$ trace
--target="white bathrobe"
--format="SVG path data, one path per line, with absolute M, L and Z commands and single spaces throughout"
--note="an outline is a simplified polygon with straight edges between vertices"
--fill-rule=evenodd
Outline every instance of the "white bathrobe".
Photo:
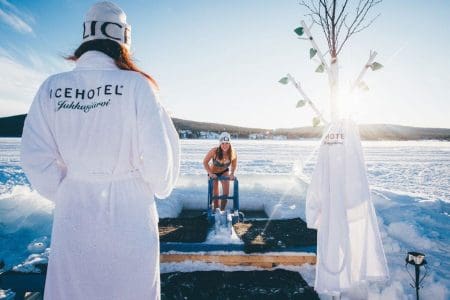
M 89 51 L 80 57 L 74 71 L 53 75 L 42 84 L 33 102 L 25 122 L 21 153 L 22 166 L 33 187 L 42 195 L 55 202 L 51 249 L 44 296 L 45 300 L 77 299 L 158 299 L 160 295 L 158 218 L 153 195 L 165 199 L 171 192 L 179 174 L 179 142 L 177 133 L 170 118 L 158 101 L 147 79 L 138 72 L 119 70 L 113 60 L 101 52 Z
M 306 205 L 306 217 L 308 227 L 318 229 L 317 246 L 317 259 L 315 285 L 315 290 L 319 293 L 337 295 L 354 284 L 368 280 L 382 280 L 387 279 L 389 275 L 374 208 L 371 200 L 364 159 L 357 126 L 349 120 L 344 120 L 331 124 L 323 139 L 319 152 L 318 159 L 307 194 Z

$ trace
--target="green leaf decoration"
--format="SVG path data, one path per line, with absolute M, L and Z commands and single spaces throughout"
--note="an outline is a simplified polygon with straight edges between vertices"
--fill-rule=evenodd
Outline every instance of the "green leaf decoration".
M 316 69 L 315 72 L 319 73 L 323 73 L 325 68 L 324 69 L 324 65 L 323 64 L 319 65 Z
M 320 118 L 318 117 L 314 117 L 312 120 L 313 127 L 317 127 L 320 123 Z
M 296 108 L 299 108 L 305 106 L 306 102 L 305 100 L 299 100 L 297 103 Z
M 378 70 L 384 67 L 383 65 L 377 62 L 373 62 L 370 66 L 373 72 L 374 71 Z
M 282 78 L 278 81 L 278 82 L 285 85 L 288 84 L 289 80 L 288 77 L 284 77 Z
M 368 91 L 369 89 L 368 85 L 363 81 L 360 81 L 358 84 L 358 88 L 364 91 Z
M 299 27 L 294 30 L 294 31 L 298 36 L 302 36 L 304 33 L 304 29 L 303 27 Z
M 310 48 L 310 59 L 311 59 L 316 55 L 317 51 L 316 49 L 312 48 Z

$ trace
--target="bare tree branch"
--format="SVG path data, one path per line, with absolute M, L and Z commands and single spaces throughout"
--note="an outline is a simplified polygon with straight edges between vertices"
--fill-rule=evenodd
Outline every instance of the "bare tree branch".
M 308 9 L 311 12 L 305 15 L 308 16 L 309 16 L 313 22 L 317 24 L 318 25 L 322 26 L 321 23 L 321 18 L 320 13 L 314 5 L 312 2 L 312 7 L 304 1 L 301 1 L 300 4 L 301 5 Z
M 337 50 L 337 54 L 340 53 L 344 45 L 350 37 L 359 32 L 360 32 L 370 26 L 380 14 L 379 14 L 366 23 L 364 22 L 366 18 L 369 11 L 376 5 L 382 2 L 382 0 L 366 0 L 363 4 L 362 1 L 364 0 L 360 0 L 357 7 L 356 11 L 357 11 L 353 21 L 348 27 L 344 21 L 344 24 L 347 28 L 347 32 L 342 42 Z
M 325 18 L 330 18 L 331 20 L 331 15 L 329 14 L 330 8 L 331 7 L 328 7 L 326 0 L 319 0 L 320 4 L 321 4 L 325 11 Z
M 341 18 L 342 17 L 348 2 L 348 0 L 345 0 L 345 2 L 342 7 L 340 13 L 339 12 L 338 16 L 336 20 L 337 25 L 338 24 Z
M 330 32 L 330 27 L 328 23 L 326 8 L 326 2 L 324 7 L 323 2 L 324 1 L 321 1 L 317 2 L 318 5 L 316 6 L 316 2 L 310 0 L 308 4 L 307 2 L 303 0 L 298 4 L 305 7 L 309 12 L 309 13 L 305 15 L 310 17 L 313 23 L 319 25 L 323 32 L 327 42 L 329 48 L 331 47 Z
M 381 14 L 379 14 L 373 18 L 370 22 L 359 29 L 354 31 L 355 34 L 362 31 L 363 30 L 369 27 Z
M 339 23 L 337 29 L 337 33 L 336 37 L 337 41 L 336 47 L 339 49 L 341 44 L 340 41 L 340 35 L 342 28 L 343 24 L 344 25 L 347 18 L 348 14 L 344 14 L 342 18 L 342 22 Z M 337 55 L 339 52 L 340 51 L 337 51 Z
M 331 44 L 330 29 L 328 25 L 328 20 L 326 17 L 326 8 L 324 8 L 325 11 L 325 17 L 322 16 L 321 21 L 322 28 L 323 30 L 327 41 L 328 47 L 329 49 L 331 46 Z M 322 6 L 319 5 L 319 12 L 321 8 Z M 323 25 L 325 24 L 326 26 Z
M 322 18 L 320 18 L 320 25 L 322 28 L 323 33 L 325 36 L 326 42 L 327 40 L 328 47 L 330 47 L 330 34 L 328 26 L 324 23 L 324 19 Z M 319 13 L 322 12 L 320 11 L 321 7 L 319 5 Z
M 350 15 L 349 0 L 308 0 L 310 1 L 301 0 L 300 5 L 305 7 L 309 11 L 308 15 L 316 25 L 320 25 L 326 39 L 331 57 L 336 57 L 342 50 L 347 41 L 355 34 L 360 32 L 367 28 L 378 18 L 379 14 L 367 21 L 368 14 L 375 6 L 382 2 L 382 0 L 359 0 L 354 9 L 353 13 Z

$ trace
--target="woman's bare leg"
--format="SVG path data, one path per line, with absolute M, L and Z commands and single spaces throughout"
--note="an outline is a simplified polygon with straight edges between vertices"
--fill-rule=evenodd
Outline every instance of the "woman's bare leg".
M 219 187 L 218 180 L 214 180 L 213 183 L 213 196 L 216 197 L 219 195 Z M 213 208 L 212 206 L 213 211 L 217 208 L 219 207 L 219 202 L 218 198 L 215 198 L 213 201 Z
M 229 193 L 229 185 L 230 185 L 228 180 L 224 180 L 221 182 L 222 184 L 223 197 L 228 197 Z M 226 204 L 227 206 L 227 200 L 222 198 L 220 207 L 222 211 L 225 210 Z M 229 176 L 229 172 L 228 172 L 223 175 L 225 176 Z

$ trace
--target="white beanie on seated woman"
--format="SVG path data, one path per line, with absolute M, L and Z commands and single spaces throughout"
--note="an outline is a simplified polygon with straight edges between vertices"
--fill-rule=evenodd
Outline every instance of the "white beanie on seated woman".
M 99 39 L 109 39 L 115 41 L 124 46 L 129 50 L 131 42 L 131 26 L 126 23 L 126 14 L 120 7 L 110 2 L 105 1 L 103 2 L 99 2 L 93 5 L 86 14 L 84 23 L 83 24 L 83 42 Z

